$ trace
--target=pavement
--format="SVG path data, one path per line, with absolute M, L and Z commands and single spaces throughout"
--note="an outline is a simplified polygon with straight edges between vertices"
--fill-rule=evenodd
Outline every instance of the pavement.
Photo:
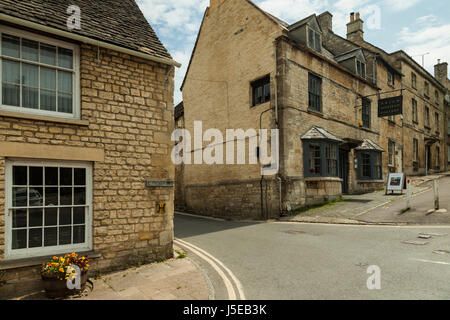
M 193 260 L 188 257 L 184 257 L 185 251 L 178 247 L 174 246 L 176 258 L 159 263 L 155 263 L 122 271 L 100 276 L 98 279 L 91 279 L 94 285 L 91 292 L 91 286 L 87 283 L 87 288 L 79 295 L 68 297 L 67 300 L 209 300 L 214 299 L 214 290 L 209 280 L 204 272 Z M 44 290 L 22 297 L 18 297 L 12 300 L 48 300 L 45 296 Z
M 396 193 L 386 195 L 384 190 L 360 195 L 344 195 L 341 201 L 315 208 L 310 209 L 295 215 L 284 216 L 278 220 L 283 221 L 314 223 L 357 224 L 422 224 L 426 225 L 435 224 L 450 224 L 450 182 L 450 172 L 446 172 L 440 174 L 418 177 L 412 177 L 412 204 L 411 209 L 405 212 L 406 206 L 406 191 L 404 190 L 403 194 Z M 433 211 L 434 203 L 433 180 L 439 179 L 440 211 Z

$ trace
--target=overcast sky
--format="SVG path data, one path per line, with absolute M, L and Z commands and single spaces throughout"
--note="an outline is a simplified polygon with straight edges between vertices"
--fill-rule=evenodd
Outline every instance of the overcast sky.
M 365 39 L 388 52 L 392 52 L 402 49 L 422 64 L 422 54 L 428 53 L 425 57 L 425 67 L 432 75 L 437 59 L 450 62 L 450 6 L 448 0 L 324 0 L 255 0 L 254 2 L 268 12 L 289 23 L 293 23 L 300 20 L 313 13 L 319 14 L 328 10 L 333 14 L 333 31 L 341 36 L 346 37 L 346 25 L 349 21 L 350 12 L 359 11 L 364 22 Z M 176 71 L 175 82 L 175 105 L 182 100 L 180 89 L 205 9 L 209 4 L 209 0 L 136 0 L 142 10 L 162 42 L 169 51 L 175 60 L 184 65 Z

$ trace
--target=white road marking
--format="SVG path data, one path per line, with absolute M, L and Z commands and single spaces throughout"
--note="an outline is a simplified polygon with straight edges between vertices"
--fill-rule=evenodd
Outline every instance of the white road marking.
M 194 250 L 198 252 L 199 252 L 212 260 L 217 264 L 221 266 L 230 276 L 236 286 L 237 289 L 239 294 L 240 300 L 245 300 L 244 288 L 239 280 L 230 269 L 229 269 L 218 259 L 209 253 L 202 249 L 194 245 L 193 244 L 180 239 L 175 239 L 179 244 L 183 244 L 187 247 L 189 248 L 190 247 L 195 254 Z M 235 299 L 230 299 L 233 300 Z
M 439 264 L 446 265 L 450 265 L 450 263 L 438 261 L 427 260 L 423 259 L 410 259 L 410 260 L 429 263 Z
M 241 300 L 246 300 L 243 287 L 241 283 L 229 268 L 228 268 L 219 260 L 204 250 L 192 244 L 180 239 L 173 239 L 178 244 L 183 245 L 188 248 L 193 252 L 209 263 L 221 276 L 226 286 L 229 293 L 230 300 L 236 300 L 236 295 L 233 287 L 229 279 L 224 275 L 222 271 L 217 265 L 221 266 L 229 275 L 234 282 L 238 291 L 239 296 Z M 227 282 L 231 286 L 231 290 L 228 289 Z M 230 297 L 230 291 L 234 292 Z

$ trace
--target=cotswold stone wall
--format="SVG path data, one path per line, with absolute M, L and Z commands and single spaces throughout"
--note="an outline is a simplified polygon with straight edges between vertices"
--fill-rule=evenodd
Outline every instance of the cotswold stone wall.
M 102 255 L 91 263 L 94 270 L 108 270 L 131 264 L 154 261 L 159 259 L 172 257 L 173 225 L 173 188 L 146 188 L 146 180 L 174 180 L 174 166 L 170 158 L 172 146 L 170 135 L 173 129 L 173 68 L 168 66 L 109 50 L 100 49 L 100 56 L 97 56 L 97 47 L 81 45 L 81 118 L 87 124 L 30 120 L 0 115 L 0 142 L 10 142 L 79 148 L 81 154 L 86 150 L 84 156 L 89 159 L 89 148 L 104 150 L 104 161 L 93 161 L 93 249 Z M 37 280 L 39 267 L 16 268 L 1 271 L 5 250 L 5 182 L 5 151 L 1 149 L 0 164 L 0 297 L 24 285 L 27 280 Z M 156 210 L 160 201 L 166 204 L 165 212 L 161 214 Z
M 187 208 L 197 214 L 204 215 L 231 220 L 262 220 L 279 217 L 279 187 L 277 181 L 273 179 L 264 179 L 261 186 L 261 180 L 235 181 L 224 183 L 197 185 L 190 185 L 186 187 L 186 192 Z

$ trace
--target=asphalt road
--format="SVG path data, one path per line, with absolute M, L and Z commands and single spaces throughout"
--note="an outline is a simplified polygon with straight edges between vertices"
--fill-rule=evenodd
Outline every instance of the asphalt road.
M 176 214 L 175 219 L 175 237 L 201 248 L 222 262 L 242 284 L 246 299 L 291 300 L 308 299 L 450 299 L 450 253 L 436 254 L 433 250 L 446 250 L 450 252 L 450 227 L 433 227 L 351 226 L 269 222 L 263 223 L 217 221 Z M 211 280 L 216 299 L 229 299 L 223 281 L 216 270 L 190 250 L 186 250 L 188 256 L 204 270 Z M 381 271 L 381 290 L 368 290 L 367 281 L 371 274 L 367 273 L 368 266 L 377 265 Z M 406 244 L 402 241 L 419 240 L 418 235 L 425 232 L 440 234 L 427 240 L 428 244 L 424 245 Z

